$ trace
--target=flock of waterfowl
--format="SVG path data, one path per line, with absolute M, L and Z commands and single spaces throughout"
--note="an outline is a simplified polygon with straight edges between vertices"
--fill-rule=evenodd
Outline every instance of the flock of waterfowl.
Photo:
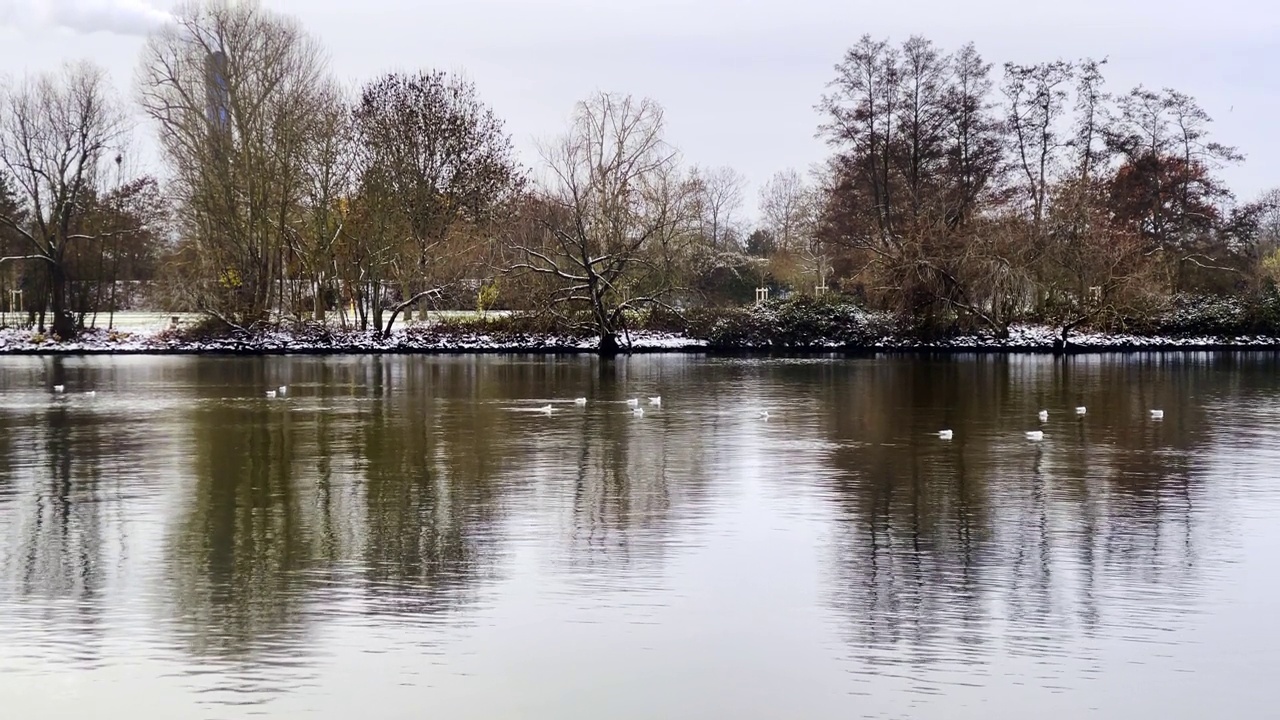
M 640 398 L 633 397 L 625 402 L 631 409 L 631 414 L 644 419 L 644 407 L 640 407 Z M 282 386 L 266 391 L 266 397 L 271 398 L 288 396 L 290 386 Z M 1031 442 L 1038 442 L 1044 440 L 1044 430 L 1028 430 L 1023 434 Z M 938 430 L 938 439 L 955 439 L 955 429 Z M 1165 420 L 1165 410 L 1151 410 L 1151 420 Z M 538 408 L 539 413 L 546 415 L 553 414 L 557 407 L 545 405 Z M 649 397 L 649 407 L 662 407 L 662 397 Z M 1048 423 L 1048 410 L 1042 410 L 1036 415 L 1041 424 Z M 573 400 L 573 406 L 586 407 L 586 397 L 578 397 Z M 1075 408 L 1075 415 L 1082 416 L 1089 413 L 1088 407 L 1081 406 Z M 67 390 L 67 386 L 58 385 L 54 387 L 54 392 L 63 395 Z M 768 410 L 762 410 L 755 417 L 764 420 L 769 420 Z M 83 395 L 94 398 L 98 392 L 90 390 Z
M 1027 431 L 1023 434 L 1028 441 L 1037 442 L 1044 440 L 1045 434 L 1043 430 L 1035 430 L 1031 431 Z M 949 429 L 938 430 L 938 437 L 942 440 L 950 440 L 954 439 L 954 431 Z M 1153 409 L 1149 411 L 1150 416 L 1152 420 L 1160 421 L 1164 419 L 1164 410 Z M 1049 410 L 1040 410 L 1038 413 L 1038 419 L 1041 424 L 1049 422 Z M 1075 407 L 1075 414 L 1080 417 L 1087 415 L 1087 408 L 1083 406 Z
M 630 408 L 633 415 L 637 417 L 644 417 L 645 411 L 638 398 L 633 398 L 625 401 L 626 405 Z M 662 398 L 658 396 L 648 398 L 648 405 L 654 407 L 661 407 L 662 403 Z M 538 411 L 543 414 L 550 415 L 554 413 L 554 406 L 550 404 L 538 408 Z M 580 407 L 585 407 L 588 403 L 588 399 L 584 397 L 579 397 L 574 400 L 574 405 Z
M 625 401 L 634 416 L 643 417 L 645 413 L 639 398 L 632 398 Z M 287 397 L 289 386 L 283 385 L 275 389 L 266 391 L 265 396 L 270 399 Z M 1042 441 L 1045 437 L 1043 429 L 1024 432 L 1026 440 L 1034 442 Z M 939 439 L 948 441 L 954 439 L 954 430 L 944 429 L 937 432 Z M 1154 409 L 1149 411 L 1151 419 L 1158 421 L 1164 419 L 1164 410 Z M 648 406 L 653 407 L 661 407 L 663 399 L 659 396 L 648 397 Z M 1049 422 L 1049 410 L 1039 410 L 1038 419 L 1041 424 Z M 555 408 L 550 404 L 538 408 L 538 412 L 547 415 L 553 414 Z M 585 407 L 588 403 L 588 398 L 580 397 L 574 400 L 574 406 Z M 1087 407 L 1081 406 L 1075 408 L 1075 415 L 1084 417 L 1087 413 Z M 53 385 L 53 391 L 58 394 L 64 394 L 66 390 L 65 385 Z M 765 420 L 769 419 L 769 413 L 761 410 L 756 417 Z M 88 397 L 96 397 L 96 391 L 87 391 L 84 395 Z

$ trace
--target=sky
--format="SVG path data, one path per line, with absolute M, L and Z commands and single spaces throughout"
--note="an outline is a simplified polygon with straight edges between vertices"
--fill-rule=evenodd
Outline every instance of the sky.
M 972 40 L 986 60 L 995 64 L 1107 56 L 1108 90 L 1123 92 L 1138 84 L 1175 88 L 1196 97 L 1214 119 L 1214 137 L 1245 152 L 1246 162 L 1221 173 L 1242 200 L 1280 184 L 1280 73 L 1280 11 L 1271 0 L 1083 0 L 1048 4 L 1026 0 L 901 0 L 881 3 L 840 0 L 487 0 L 416 2 L 407 0 L 261 0 L 264 6 L 295 16 L 327 47 L 332 74 L 352 86 L 386 71 L 431 68 L 464 73 L 507 124 L 525 165 L 537 165 L 536 144 L 564 130 L 575 102 L 600 89 L 653 97 L 665 107 L 668 137 L 692 164 L 737 168 L 748 180 L 745 214 L 753 215 L 757 190 L 774 172 L 791 167 L 803 171 L 829 154 L 815 133 L 821 118 L 814 109 L 844 50 L 865 33 L 899 42 L 919 33 L 948 51 Z M 172 5 L 164 0 L 0 0 L 0 69 L 10 76 L 58 67 L 64 60 L 90 58 L 107 68 L 120 90 L 130 92 L 143 35 Z M 133 152 L 154 163 L 154 150 L 144 134 Z

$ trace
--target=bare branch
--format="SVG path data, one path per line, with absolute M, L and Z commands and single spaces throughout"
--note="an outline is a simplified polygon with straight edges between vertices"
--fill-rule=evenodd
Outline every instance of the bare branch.
M 51 264 L 54 262 L 45 255 L 41 254 L 39 255 L 25 255 L 0 257 L 0 264 L 25 260 L 36 260 Z

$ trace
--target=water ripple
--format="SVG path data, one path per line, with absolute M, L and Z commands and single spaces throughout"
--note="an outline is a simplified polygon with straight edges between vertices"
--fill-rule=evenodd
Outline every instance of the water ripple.
M 22 717 L 69 715 L 88 706 L 109 717 L 348 716 L 424 706 L 462 717 L 1052 717 L 1257 716 L 1265 697 L 1280 585 L 1273 559 L 1280 546 L 1280 373 L 1273 355 L 1176 354 L 1167 356 L 723 359 L 647 356 L 602 363 L 589 358 L 373 357 L 0 359 L 0 692 Z M 635 418 L 625 400 L 658 395 L 664 403 Z M 266 399 L 265 388 L 289 385 L 287 398 Z M 1043 427 L 1044 442 L 1028 442 L 1024 432 Z

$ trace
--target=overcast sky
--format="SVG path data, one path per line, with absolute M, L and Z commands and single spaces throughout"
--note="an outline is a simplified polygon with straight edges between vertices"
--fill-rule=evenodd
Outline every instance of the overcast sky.
M 298 17 L 327 46 L 334 75 L 353 84 L 384 71 L 430 67 L 465 72 L 506 122 L 527 165 L 536 163 L 533 140 L 550 137 L 564 127 L 573 103 L 596 89 L 652 96 L 666 107 L 670 138 L 694 164 L 734 166 L 752 182 L 747 204 L 754 206 L 755 188 L 778 169 L 804 169 L 827 153 L 813 135 L 819 119 L 813 108 L 843 51 L 865 33 L 898 41 L 922 33 L 948 51 L 969 40 L 994 64 L 1108 56 L 1108 88 L 1117 92 L 1139 84 L 1176 88 L 1195 96 L 1215 119 L 1214 136 L 1245 151 L 1247 162 L 1223 173 L 1244 200 L 1280 183 L 1280 11 L 1272 0 L 1076 0 L 1048 4 L 1027 0 L 891 0 L 887 2 L 834 0 L 463 0 L 459 2 L 410 2 L 398 0 L 264 0 L 263 5 Z M 120 87 L 129 91 L 144 29 L 171 5 L 163 0 L 0 0 L 0 67 L 10 74 L 55 67 L 65 59 L 91 58 L 107 67 Z

